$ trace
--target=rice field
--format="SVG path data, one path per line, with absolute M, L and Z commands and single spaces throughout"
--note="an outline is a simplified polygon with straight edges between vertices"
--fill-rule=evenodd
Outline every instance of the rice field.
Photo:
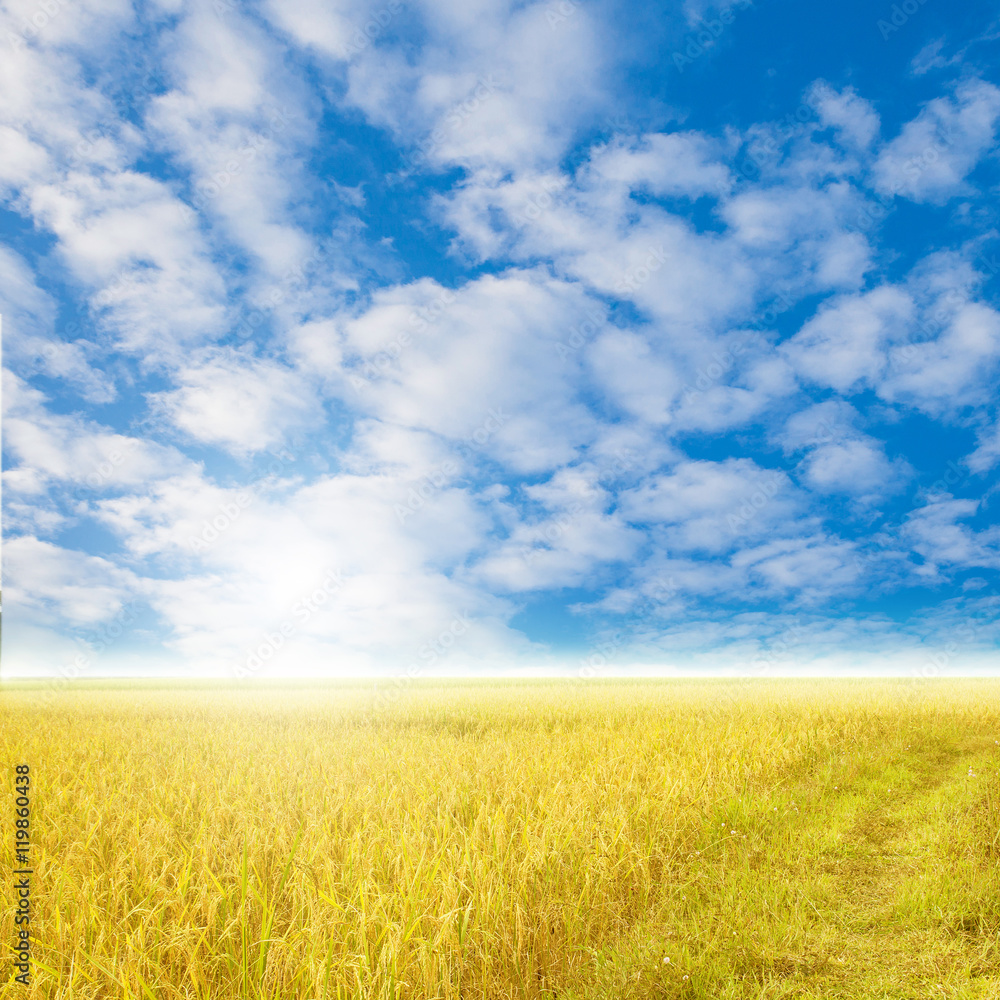
M 655 681 L 418 682 L 385 701 L 367 685 L 305 687 L 124 684 L 82 684 L 56 694 L 37 684 L 0 686 L 0 753 L 9 776 L 1 804 L 5 898 L 0 914 L 0 997 L 71 1000 L 363 1000 L 546 998 L 961 998 L 1000 998 L 1000 679 L 941 681 Z M 29 763 L 32 783 L 32 982 L 27 988 L 13 979 L 14 766 Z

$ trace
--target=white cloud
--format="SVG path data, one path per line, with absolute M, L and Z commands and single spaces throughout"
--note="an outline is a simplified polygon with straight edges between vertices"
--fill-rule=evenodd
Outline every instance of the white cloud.
M 676 368 L 667 361 L 656 357 L 647 338 L 637 331 L 611 329 L 600 335 L 586 353 L 595 378 L 625 411 L 651 424 L 666 424 L 670 422 L 672 405 L 681 388 L 681 380 Z
M 473 577 L 505 590 L 524 591 L 556 587 L 577 586 L 592 580 L 604 565 L 628 560 L 642 543 L 642 535 L 624 522 L 620 513 L 609 510 L 613 495 L 600 483 L 594 467 L 559 470 L 548 482 L 521 488 L 525 498 L 544 509 L 540 516 L 527 513 L 515 520 L 506 540 L 476 565 Z
M 835 297 L 823 305 L 815 316 L 806 322 L 798 333 L 782 346 L 782 352 L 801 375 L 813 382 L 847 393 L 879 384 L 887 369 L 887 346 L 904 340 L 914 309 L 912 299 L 904 290 L 890 286 L 883 286 L 862 294 Z
M 995 467 L 1000 461 L 1000 423 L 995 423 L 988 428 L 981 431 L 977 439 L 977 447 L 964 461 L 973 472 L 981 473 L 986 472 Z
M 55 321 L 56 305 L 52 297 L 37 286 L 34 275 L 26 261 L 11 249 L 0 246 L 0 287 L 3 297 L 3 314 L 8 321 L 15 320 L 23 329 L 23 335 L 49 333 Z
M 905 125 L 898 136 L 883 148 L 873 168 L 875 188 L 883 194 L 899 194 L 918 202 L 940 204 L 957 195 L 968 194 L 971 189 L 966 179 L 979 161 L 995 144 L 997 122 L 1000 117 L 1000 89 L 985 81 L 972 79 L 956 86 L 954 98 L 938 97 L 929 102 L 915 119 Z
M 934 339 L 895 348 L 892 352 L 892 372 L 879 389 L 879 395 L 891 401 L 903 401 L 916 408 L 936 414 L 952 411 L 963 406 L 985 404 L 994 398 L 995 374 L 1000 356 L 1000 314 L 989 306 L 976 302 L 967 302 L 958 308 L 943 331 Z
M 152 406 L 192 439 L 228 449 L 239 455 L 280 447 L 292 430 L 306 425 L 317 431 L 324 423 L 324 411 L 312 388 L 302 375 L 276 361 L 256 358 L 248 353 L 228 349 L 214 351 L 177 372 L 174 377 L 180 387 L 151 396 Z
M 371 38 L 363 33 L 367 12 L 376 13 L 372 4 L 342 2 L 335 5 L 317 0 L 305 0 L 301 3 L 290 4 L 281 0 L 268 0 L 265 6 L 266 15 L 278 26 L 292 36 L 301 47 L 312 47 L 335 57 L 346 58 L 352 46 L 357 43 L 354 37 L 357 32 L 361 32 L 362 46 L 371 45 Z M 394 0 L 385 6 L 382 18 L 403 8 L 402 0 Z M 375 38 L 385 30 L 379 19 L 372 19 Z
M 676 113 L 657 110 L 658 130 L 572 149 L 612 105 L 608 69 L 616 55 L 598 9 L 548 4 L 339 2 L 321 9 L 270 3 L 260 11 L 285 33 L 277 39 L 253 12 L 188 8 L 159 3 L 154 83 L 129 103 L 137 129 L 92 81 L 103 77 L 88 52 L 105 53 L 133 17 L 129 7 L 89 5 L 0 66 L 1 134 L 13 137 L 0 176 L 6 202 L 55 244 L 35 268 L 55 266 L 51 285 L 12 252 L 0 252 L 0 276 L 23 362 L 73 384 L 86 403 L 110 402 L 116 389 L 98 370 L 113 365 L 119 389 L 146 396 L 184 442 L 215 446 L 242 460 L 284 446 L 298 453 L 249 485 L 216 454 L 203 463 L 58 407 L 11 374 L 5 384 L 7 524 L 14 524 L 20 605 L 61 626 L 101 620 L 130 592 L 148 599 L 167 647 L 196 669 L 232 670 L 288 619 L 296 633 L 271 660 L 274 671 L 445 663 L 423 652 L 461 616 L 470 624 L 451 636 L 469 663 L 541 655 L 539 648 L 508 627 L 519 594 L 572 586 L 596 591 L 584 614 L 639 610 L 648 650 L 696 639 L 700 605 L 775 599 L 796 609 L 916 575 L 936 583 L 944 567 L 997 565 L 996 533 L 965 528 L 965 502 L 932 499 L 863 567 L 858 543 L 823 532 L 817 512 L 832 500 L 855 528 L 911 474 L 846 402 L 799 403 L 799 381 L 844 395 L 871 390 L 886 402 L 954 419 L 961 407 L 978 407 L 967 423 L 984 427 L 1000 340 L 997 313 L 971 295 L 977 284 L 961 254 L 931 256 L 898 285 L 866 286 L 880 249 L 857 229 L 862 177 L 930 204 L 973 191 L 968 177 L 993 145 L 1000 90 L 973 80 L 927 106 L 894 140 L 878 148 L 879 116 L 862 96 L 818 82 L 807 93 L 819 121 L 710 133 L 663 129 Z M 316 175 L 316 157 L 340 120 L 354 119 L 337 157 L 355 140 L 358 110 L 398 152 L 419 154 L 398 176 Z M 424 261 L 361 223 L 386 194 L 409 235 L 428 222 L 451 227 L 450 288 L 420 274 Z M 43 540 L 91 516 L 122 546 L 108 559 L 64 550 Z M 90 303 L 95 335 L 67 341 L 54 336 L 57 281 Z M 762 438 L 785 448 L 785 470 L 748 458 L 690 460 L 682 450 L 694 431 L 715 456 Z M 761 621 L 740 616 L 698 625 L 705 636 L 753 650 Z M 254 350 L 212 345 L 239 325 L 242 308 L 253 309 Z M 788 340 L 776 315 L 833 292 Z M 412 187 L 423 168 L 462 174 L 443 194 Z M 336 570 L 337 586 L 302 621 L 295 610 Z M 733 169 L 747 152 L 767 152 L 757 180 Z M 1000 452 L 985 434 L 969 464 L 985 469 Z M 901 565 L 910 551 L 923 555 L 927 569 Z M 317 260 L 319 232 L 331 235 Z
M 341 392 L 347 404 L 388 423 L 432 432 L 519 472 L 542 471 L 570 461 L 595 435 L 596 422 L 577 397 L 578 361 L 557 349 L 573 328 L 593 310 L 579 289 L 539 271 L 514 271 L 478 279 L 453 292 L 427 281 L 377 292 L 369 309 L 341 325 L 341 349 L 350 366 L 341 372 Z
M 859 430 L 860 414 L 850 405 L 842 401 L 831 401 L 815 405 L 790 417 L 779 439 L 788 452 L 805 451 L 800 467 L 805 484 L 815 491 L 824 494 L 844 494 L 856 497 L 864 502 L 873 503 L 897 491 L 912 471 L 904 460 L 888 460 L 881 442 Z
M 854 544 L 848 541 L 818 535 L 774 540 L 752 549 L 745 549 L 733 556 L 732 563 L 736 568 L 745 569 L 750 579 L 764 586 L 767 590 L 794 595 L 793 602 L 807 605 L 827 599 L 833 594 L 850 590 L 855 587 L 859 573 L 854 561 Z
M 666 134 L 651 134 L 619 140 L 612 145 L 596 149 L 592 154 L 584 182 L 595 188 L 618 185 L 629 191 L 645 191 L 658 196 L 682 196 L 694 198 L 704 194 L 717 194 L 727 192 L 731 182 L 729 169 L 721 160 L 721 149 L 706 136 L 697 132 L 679 132 Z
M 864 150 L 869 148 L 879 133 L 880 118 L 871 103 L 858 95 L 853 88 L 848 87 L 838 93 L 823 81 L 817 81 L 810 90 L 808 96 L 810 101 L 816 109 L 823 127 L 832 127 L 841 143 L 851 149 Z
M 2 298 L 2 312 L 6 335 L 4 342 L 6 364 L 42 372 L 50 378 L 60 379 L 73 386 L 88 402 L 105 403 L 115 398 L 116 390 L 111 375 L 97 370 L 90 364 L 89 357 L 96 354 L 96 345 L 84 339 L 65 341 L 52 336 L 55 324 L 56 306 L 54 299 L 37 286 L 34 275 L 26 261 L 12 250 L 0 246 L 0 294 Z
M 176 450 L 113 431 L 79 415 L 51 413 L 43 394 L 31 388 L 13 373 L 5 370 L 3 386 L 3 415 L 4 445 L 18 461 L 18 465 L 4 472 L 4 485 L 16 493 L 38 496 L 58 481 L 85 486 L 90 490 L 102 491 L 143 484 L 175 472 L 190 462 Z
M 923 75 L 934 69 L 942 69 L 961 62 L 964 51 L 960 52 L 949 58 L 945 58 L 942 53 L 946 40 L 944 36 L 927 43 L 912 60 L 910 65 L 912 72 L 916 75 Z
M 439 166 L 453 163 L 517 169 L 557 160 L 584 115 L 607 100 L 598 88 L 606 60 L 594 15 L 586 6 L 576 5 L 572 15 L 552 24 L 550 3 L 537 2 L 517 7 L 491 0 L 467 5 L 422 2 L 414 9 L 426 38 L 417 53 L 385 43 L 366 47 L 350 63 L 348 99 L 377 124 L 390 127 L 401 141 L 415 145 L 419 161 Z M 337 48 L 331 54 L 338 58 L 343 54 Z
M 60 547 L 30 536 L 7 539 L 4 545 L 4 568 L 7 611 L 36 624 L 57 622 L 73 626 L 90 625 L 113 617 L 127 601 L 138 596 L 138 582 L 134 575 L 111 560 Z
M 915 575 L 933 579 L 938 578 L 941 568 L 970 568 L 977 567 L 1000 568 L 1000 528 L 994 527 L 976 531 L 959 522 L 976 514 L 980 504 L 976 500 L 956 499 L 947 494 L 930 497 L 924 506 L 911 512 L 902 528 L 902 538 L 927 561 L 915 570 Z
M 628 521 L 635 524 L 662 525 L 664 544 L 671 553 L 724 553 L 745 544 L 746 539 L 800 529 L 795 522 L 804 509 L 801 495 L 783 471 L 763 468 L 748 459 L 728 459 L 721 462 L 703 461 L 681 461 L 668 473 L 652 477 L 640 486 L 623 491 L 619 496 L 619 510 Z
M 757 266 L 770 264 L 769 255 L 775 255 L 773 264 L 789 270 L 792 280 L 810 290 L 852 289 L 861 286 L 865 272 L 871 269 L 872 247 L 861 233 L 849 231 L 861 205 L 857 191 L 846 181 L 835 181 L 822 187 L 800 187 L 784 182 L 739 193 L 725 203 L 721 213 L 731 227 L 733 238 L 762 256 Z
M 286 621 L 296 630 L 272 666 L 279 671 L 365 670 L 395 662 L 400 670 L 418 657 L 418 648 L 461 614 L 472 620 L 463 654 L 493 658 L 515 653 L 525 641 L 502 623 L 513 609 L 479 586 L 462 581 L 456 571 L 480 545 L 490 518 L 468 491 L 443 488 L 402 518 L 399 513 L 420 483 L 407 476 L 387 474 L 326 476 L 306 485 L 281 467 L 254 484 L 221 487 L 195 474 L 163 480 L 151 492 L 105 500 L 98 505 L 103 524 L 122 538 L 129 551 L 160 571 L 142 581 L 149 604 L 168 626 L 167 645 L 206 670 L 231 672 Z M 303 615 L 303 603 L 325 586 L 311 613 Z
M 93 289 L 92 304 L 118 334 L 124 350 L 155 352 L 170 359 L 182 343 L 202 340 L 218 332 L 222 324 L 222 282 L 207 254 L 193 214 L 178 202 L 163 183 L 137 172 L 125 172 L 101 177 L 72 173 L 64 182 L 36 187 L 31 196 L 31 206 L 36 218 L 59 237 L 58 252 L 77 279 Z

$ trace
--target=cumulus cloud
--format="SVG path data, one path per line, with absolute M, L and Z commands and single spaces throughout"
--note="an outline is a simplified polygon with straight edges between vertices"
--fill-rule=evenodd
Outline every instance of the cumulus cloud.
M 180 430 L 196 441 L 221 447 L 240 455 L 279 447 L 296 428 L 310 423 L 314 426 L 323 422 L 323 411 L 308 382 L 300 375 L 278 362 L 235 351 L 211 353 L 199 362 L 181 370 L 174 376 L 180 387 L 151 396 L 151 404 Z
M 960 522 L 974 516 L 980 507 L 976 500 L 957 499 L 946 493 L 929 497 L 926 503 L 909 514 L 903 527 L 903 536 L 912 547 L 926 562 L 915 571 L 918 576 L 934 578 L 955 568 L 996 567 L 1000 564 L 1000 529 L 992 527 L 977 531 Z
M 785 449 L 791 452 L 804 452 L 800 467 L 803 482 L 816 492 L 823 494 L 846 494 L 872 503 L 899 490 L 911 472 L 905 460 L 887 458 L 883 443 L 859 429 L 861 417 L 855 408 L 843 401 L 830 401 L 812 406 L 791 416 L 778 437 Z
M 693 131 L 663 134 L 651 134 L 626 140 L 621 138 L 612 145 L 598 149 L 591 157 L 587 182 L 596 187 L 605 188 L 609 185 L 619 185 L 628 191 L 646 191 L 657 196 L 681 196 L 695 198 L 704 194 L 717 194 L 729 189 L 730 173 L 727 165 L 721 161 L 721 149 L 704 135 Z
M 905 340 L 914 310 L 912 299 L 904 290 L 890 286 L 883 286 L 864 293 L 837 297 L 823 306 L 782 349 L 792 365 L 807 379 L 845 394 L 880 383 L 887 367 L 887 346 Z
M 136 592 L 138 583 L 134 575 L 111 560 L 63 548 L 27 535 L 6 541 L 4 552 L 5 586 L 7 593 L 7 607 L 16 609 L 14 614 L 34 624 L 55 622 L 62 625 L 87 626 L 112 618 Z
M 854 88 L 848 87 L 838 93 L 824 81 L 817 81 L 810 90 L 809 97 L 819 116 L 822 125 L 834 129 L 839 141 L 850 148 L 864 150 L 870 147 L 878 135 L 880 128 L 880 118 L 871 103 L 858 95 Z
M 16 492 L 38 496 L 57 483 L 85 486 L 94 492 L 146 483 L 182 467 L 191 461 L 175 449 L 131 435 L 116 433 L 106 427 L 76 415 L 52 413 L 44 395 L 9 371 L 4 371 L 3 390 L 3 414 L 4 446 L 17 461 L 17 465 L 4 471 L 4 484 Z
M 431 431 L 471 452 L 488 456 L 519 472 L 536 472 L 569 462 L 595 436 L 596 422 L 579 399 L 575 383 L 580 366 L 579 352 L 564 345 L 574 327 L 587 319 L 594 307 L 577 288 L 540 271 L 515 271 L 479 279 L 453 293 L 428 281 L 376 293 L 369 309 L 342 324 L 340 346 L 346 361 L 341 388 L 344 399 L 360 410 L 391 424 Z
M 898 136 L 883 148 L 873 166 L 873 178 L 877 190 L 884 194 L 899 194 L 914 201 L 940 204 L 955 196 L 967 193 L 972 189 L 966 179 L 979 161 L 993 146 L 1000 112 L 1000 90 L 989 82 L 973 79 L 958 84 L 953 97 L 939 97 L 930 101 L 916 118 L 906 124 Z
M 723 462 L 693 461 L 680 463 L 668 473 L 657 476 L 641 486 L 624 491 L 620 498 L 620 510 L 632 522 L 664 526 L 662 535 L 669 552 L 724 552 L 741 545 L 746 537 L 760 537 L 792 527 L 791 523 L 802 510 L 802 500 L 788 476 L 781 470 L 762 468 L 749 459 L 729 459 Z

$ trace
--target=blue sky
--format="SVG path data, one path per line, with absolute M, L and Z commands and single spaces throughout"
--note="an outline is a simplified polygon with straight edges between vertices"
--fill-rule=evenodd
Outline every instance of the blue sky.
M 943 673 L 997 668 L 1000 267 L 998 156 L 1000 23 L 990 3 L 798 5 L 780 1 L 638 5 L 580 2 L 177 2 L 15 0 L 5 7 L 0 67 L 0 302 L 3 312 L 3 674 L 75 676 L 150 673 L 225 677 L 557 671 L 585 677 L 636 671 Z

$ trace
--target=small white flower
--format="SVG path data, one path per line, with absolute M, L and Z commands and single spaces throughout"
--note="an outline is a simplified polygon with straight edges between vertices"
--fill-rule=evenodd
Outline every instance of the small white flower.
M 663 962 L 665 964 L 669 964 L 670 962 L 670 958 L 668 957 L 664 957 Z

